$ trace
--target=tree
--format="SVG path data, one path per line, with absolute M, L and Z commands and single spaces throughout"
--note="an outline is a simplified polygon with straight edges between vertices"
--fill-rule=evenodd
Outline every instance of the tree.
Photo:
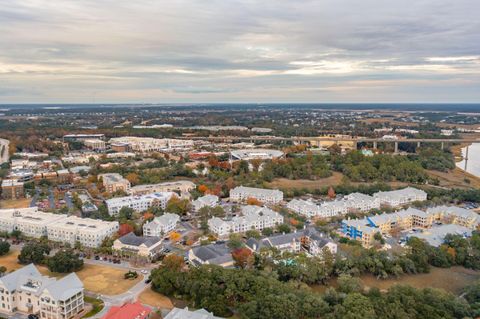
M 134 230 L 133 226 L 127 223 L 126 223 L 119 225 L 119 229 L 118 232 L 119 236 L 123 236 L 129 233 L 134 231 Z
M 330 199 L 334 199 L 336 196 L 336 194 L 334 189 L 331 185 L 328 190 L 328 193 L 327 194 Z
M 260 239 L 261 235 L 259 231 L 255 230 L 249 230 L 245 232 L 245 234 L 247 238 L 251 238 Z
M 232 249 L 236 249 L 240 248 L 244 246 L 244 244 L 239 234 L 232 234 L 229 236 L 229 240 L 227 243 L 228 247 L 229 247 Z
M 0 241 L 0 256 L 2 256 L 6 254 L 10 251 L 10 244 L 6 241 Z
M 202 184 L 198 186 L 198 191 L 204 194 L 210 189 L 206 186 L 207 185 Z
M 360 292 L 362 289 L 361 283 L 359 278 L 353 277 L 349 275 L 340 275 L 338 279 L 338 287 L 339 291 L 346 293 Z
M 291 231 L 290 226 L 286 224 L 281 224 L 277 226 L 277 230 L 282 233 L 290 233 Z
M 262 231 L 262 234 L 265 236 L 271 236 L 273 233 L 273 229 L 269 227 L 266 227 L 268 228 L 264 228 Z
M 134 211 L 132 208 L 126 206 L 121 208 L 118 215 L 118 219 L 124 221 L 129 220 L 132 218 Z
M 132 172 L 132 173 L 127 174 L 126 178 L 132 185 L 136 185 L 139 184 L 140 180 L 138 174 Z
M 172 197 L 168 202 L 166 207 L 166 211 L 172 213 L 179 215 L 184 215 L 191 209 L 191 205 L 189 200 L 188 199 L 184 199 L 182 200 L 176 196 L 172 196 Z
M 21 264 L 28 264 L 32 263 L 37 264 L 42 264 L 45 260 L 46 256 L 50 253 L 50 248 L 46 243 L 38 242 L 30 242 L 25 245 L 22 249 L 20 255 L 19 253 L 18 259 Z
M 78 254 L 75 254 L 73 250 L 69 249 L 67 250 L 59 251 L 52 257 L 47 259 L 47 265 L 50 271 L 54 272 L 63 273 L 68 273 L 77 271 L 82 269 L 84 263 L 82 259 L 80 259 Z
M 169 234 L 169 239 L 174 242 L 176 242 L 180 240 L 182 236 L 180 233 L 173 231 Z
M 253 266 L 254 260 L 254 256 L 251 250 L 247 248 L 239 248 L 232 251 L 232 258 L 234 259 L 235 263 L 236 266 L 241 268 L 244 269 L 250 268 Z
M 246 200 L 247 205 L 252 205 L 261 206 L 263 205 L 262 202 L 257 199 L 253 197 L 251 197 L 247 198 L 247 202 Z

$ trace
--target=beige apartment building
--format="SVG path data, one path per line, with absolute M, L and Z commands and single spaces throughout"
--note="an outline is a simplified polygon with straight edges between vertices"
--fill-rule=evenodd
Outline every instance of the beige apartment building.
M 121 191 L 129 193 L 130 192 L 131 184 L 127 179 L 123 178 L 120 174 L 116 173 L 109 173 L 107 174 L 100 174 L 98 178 L 102 178 L 102 182 L 107 192 L 112 193 L 114 193 L 118 191 Z

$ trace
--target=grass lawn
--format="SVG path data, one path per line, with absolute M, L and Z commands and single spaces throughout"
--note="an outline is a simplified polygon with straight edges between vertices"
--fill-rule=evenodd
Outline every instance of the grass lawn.
M 17 199 L 13 200 L 0 200 L 0 207 L 1 209 L 18 208 L 26 208 L 30 207 L 31 199 Z
M 83 283 L 86 290 L 96 293 L 108 295 L 115 295 L 123 293 L 127 291 L 137 283 L 144 279 L 140 273 L 136 279 L 130 280 L 125 280 L 123 276 L 126 270 L 105 265 L 95 265 L 85 264 L 82 270 L 81 270 L 76 273 Z M 11 251 L 6 255 L 0 257 L 0 266 L 5 266 L 7 269 L 7 273 L 22 267 L 17 261 L 18 251 Z M 53 273 L 43 266 L 38 266 L 38 268 L 42 274 L 54 277 L 61 277 L 66 274 Z
M 171 300 L 167 297 L 159 293 L 155 292 L 151 289 L 148 287 L 139 295 L 138 299 L 141 303 L 154 307 L 161 309 L 171 309 L 175 306 L 174 305 Z
M 341 184 L 343 175 L 338 172 L 333 172 L 332 176 L 316 180 L 309 180 L 303 179 L 293 180 L 285 178 L 278 178 L 274 179 L 271 183 L 268 183 L 268 186 L 272 188 L 287 189 L 300 189 L 304 188 L 313 190 L 314 189 L 320 189 L 326 186 L 335 186 Z
M 104 307 L 104 303 L 102 300 L 93 298 L 91 297 L 85 296 L 84 299 L 85 303 L 87 303 L 91 304 L 93 308 L 87 313 L 82 317 L 84 318 L 88 318 L 93 316 L 100 312 Z

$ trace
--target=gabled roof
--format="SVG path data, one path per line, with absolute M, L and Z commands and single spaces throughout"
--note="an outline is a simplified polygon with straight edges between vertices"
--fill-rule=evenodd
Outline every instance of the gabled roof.
M 136 236 L 133 232 L 131 232 L 117 239 L 124 245 L 137 246 L 137 247 L 143 244 L 147 247 L 150 247 L 158 243 L 158 242 L 162 240 L 158 237 L 151 236 L 153 237 Z
M 45 288 L 55 300 L 65 300 L 69 298 L 73 295 L 83 290 L 83 284 L 75 273 L 70 273 L 70 274 L 58 280 L 54 281 L 49 285 Z
M 152 310 L 150 308 L 143 306 L 139 301 L 134 303 L 127 303 L 120 306 L 112 306 L 106 315 L 101 318 L 103 319 L 143 319 L 148 317 Z
M 21 278 L 30 277 L 41 277 L 41 275 L 37 268 L 32 264 L 30 264 L 26 266 L 6 275 L 5 276 L 0 278 L 0 282 L 2 282 L 6 287 L 9 291 L 17 290 L 16 289 L 18 284 Z
M 164 319 L 222 319 L 221 317 L 217 317 L 207 311 L 203 309 L 196 310 L 196 311 L 189 311 L 187 306 L 185 309 L 175 308 L 172 309 L 167 315 Z
M 208 262 L 212 264 L 220 264 L 232 260 L 231 251 L 229 247 L 225 244 L 209 244 L 211 245 L 200 246 L 192 248 L 193 252 L 197 258 L 204 262 Z

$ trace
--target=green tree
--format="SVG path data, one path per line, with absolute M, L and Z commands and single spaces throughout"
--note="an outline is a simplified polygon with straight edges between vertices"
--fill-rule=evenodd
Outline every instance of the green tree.
M 63 250 L 58 252 L 52 257 L 47 259 L 47 265 L 50 271 L 54 272 L 63 273 L 68 273 L 77 271 L 83 268 L 84 261 L 80 259 L 78 254 L 74 253 L 74 251 L 70 249 L 67 250 Z
M 38 242 L 30 242 L 25 244 L 17 258 L 21 264 L 28 264 L 32 263 L 36 264 L 40 264 L 44 263 L 45 259 L 50 252 L 50 248 L 46 243 Z

